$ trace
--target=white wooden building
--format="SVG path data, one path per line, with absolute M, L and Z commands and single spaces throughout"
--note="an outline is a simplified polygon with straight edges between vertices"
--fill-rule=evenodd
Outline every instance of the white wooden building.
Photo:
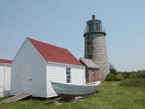
M 45 43 L 33 39 L 27 38 L 26 39 L 21 47 L 13 60 L 11 67 L 11 73 L 12 71 L 11 78 L 11 95 L 15 95 L 21 93 L 31 93 L 33 97 L 43 97 L 47 98 L 57 96 L 51 85 L 50 81 L 62 82 L 67 83 L 80 84 L 84 84 L 86 83 L 85 76 L 85 68 L 68 50 L 64 48 L 62 48 Z
M 0 97 L 5 97 L 10 96 L 10 88 L 11 74 L 11 69 L 10 64 L 13 62 L 10 60 L 0 59 Z

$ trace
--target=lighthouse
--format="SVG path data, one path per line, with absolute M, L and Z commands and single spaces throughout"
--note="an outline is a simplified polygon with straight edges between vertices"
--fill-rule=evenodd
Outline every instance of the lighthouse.
M 86 23 L 86 27 L 84 32 L 85 44 L 85 49 L 84 58 L 91 59 L 96 63 L 99 67 L 100 68 L 98 72 L 99 80 L 103 80 L 108 73 L 110 73 L 108 58 L 106 42 L 105 35 L 106 37 L 106 31 L 104 27 L 102 27 L 102 21 L 97 19 L 95 19 L 95 15 L 92 15 L 92 20 L 87 21 Z

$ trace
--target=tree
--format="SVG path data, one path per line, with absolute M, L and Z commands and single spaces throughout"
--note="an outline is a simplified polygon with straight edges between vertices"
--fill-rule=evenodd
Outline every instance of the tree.
M 110 63 L 109 64 L 110 69 L 115 69 L 114 65 Z
M 117 73 L 118 75 L 117 70 L 115 70 L 115 68 L 113 64 L 109 63 L 110 69 L 110 74 L 111 74 L 117 75 Z

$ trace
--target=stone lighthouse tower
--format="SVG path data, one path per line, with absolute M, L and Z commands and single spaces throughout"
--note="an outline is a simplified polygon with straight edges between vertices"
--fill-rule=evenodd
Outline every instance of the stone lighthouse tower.
M 87 24 L 84 32 L 85 42 L 85 50 L 84 57 L 88 59 L 92 59 L 99 67 L 99 72 L 98 77 L 99 75 L 99 80 L 103 80 L 108 73 L 110 73 L 108 58 L 107 50 L 106 46 L 106 42 L 105 38 L 106 34 L 105 28 L 102 27 L 102 21 L 97 19 L 95 19 L 95 15 L 92 15 L 92 20 L 87 21 L 86 24 Z

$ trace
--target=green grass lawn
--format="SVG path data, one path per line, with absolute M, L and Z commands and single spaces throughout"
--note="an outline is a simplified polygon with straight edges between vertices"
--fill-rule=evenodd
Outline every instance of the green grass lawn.
M 57 106 L 54 104 L 54 100 L 50 99 L 46 100 L 31 100 L 33 99 L 27 100 L 23 100 L 15 102 L 9 103 L 0 103 L 0 109 L 145 109 L 145 87 L 135 87 L 119 86 L 119 83 L 121 82 L 111 81 L 113 82 L 106 81 L 102 81 L 101 85 L 100 85 L 96 94 L 96 95 L 87 98 L 81 99 L 84 101 L 77 101 L 63 102 L 62 105 Z M 0 102 L 1 101 L 7 98 L 0 98 Z

